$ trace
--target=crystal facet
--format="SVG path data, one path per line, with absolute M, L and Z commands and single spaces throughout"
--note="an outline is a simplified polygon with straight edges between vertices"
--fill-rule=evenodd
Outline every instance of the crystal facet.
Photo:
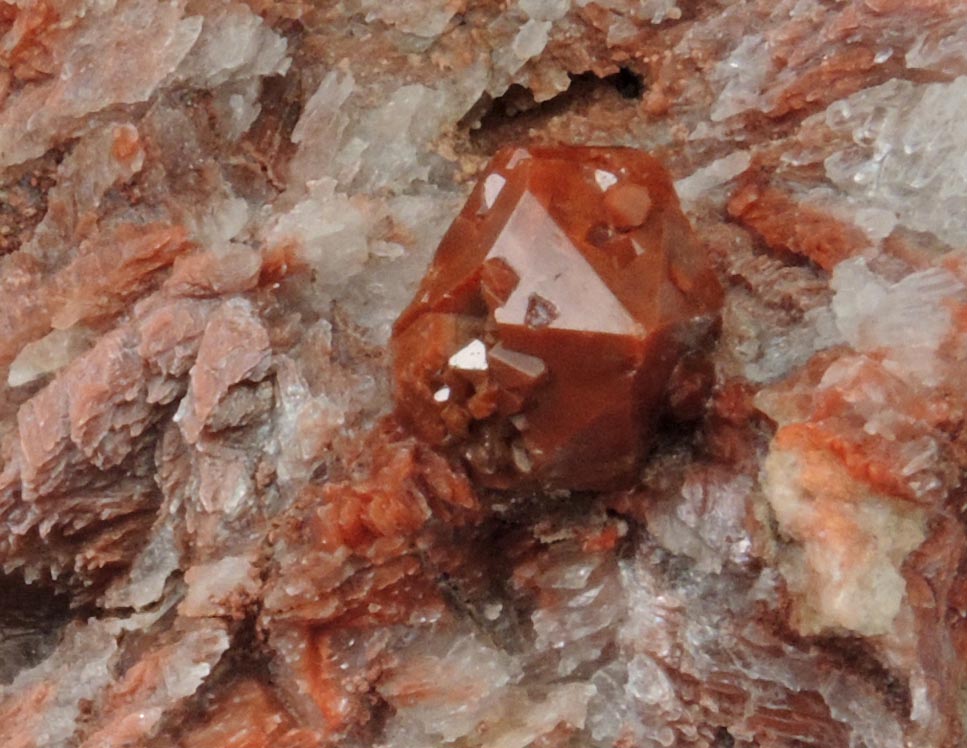
M 511 148 L 500 151 L 445 236 L 413 302 L 396 323 L 393 339 L 397 407 L 404 420 L 431 445 L 456 448 L 482 483 L 496 488 L 601 489 L 628 484 L 653 437 L 656 421 L 666 406 L 672 373 L 682 356 L 705 343 L 717 317 L 723 294 L 709 262 L 680 208 L 669 175 L 655 159 L 634 149 L 589 147 Z

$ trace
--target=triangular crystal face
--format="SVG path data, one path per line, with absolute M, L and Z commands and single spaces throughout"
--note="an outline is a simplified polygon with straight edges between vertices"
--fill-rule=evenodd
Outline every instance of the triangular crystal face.
M 483 483 L 497 488 L 598 489 L 628 484 L 649 444 L 667 383 L 679 358 L 717 316 L 722 294 L 709 262 L 680 209 L 668 173 L 651 157 L 629 148 L 505 148 L 494 159 L 440 245 L 414 301 L 397 321 L 392 342 L 398 412 L 403 420 L 431 444 L 454 449 Z
M 518 276 L 518 283 L 504 303 L 494 310 L 494 318 L 498 325 L 512 325 L 617 335 L 640 335 L 643 331 L 543 204 L 529 191 L 525 189 L 485 258 L 503 261 Z

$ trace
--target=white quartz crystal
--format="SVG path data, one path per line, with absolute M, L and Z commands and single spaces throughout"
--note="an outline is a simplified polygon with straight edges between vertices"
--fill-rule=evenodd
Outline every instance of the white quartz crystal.
M 414 639 L 412 646 L 403 652 L 399 664 L 383 679 L 379 688 L 380 695 L 396 708 L 395 719 L 401 723 L 415 723 L 424 734 L 439 736 L 443 741 L 452 741 L 471 732 L 483 721 L 501 714 L 507 686 L 520 676 L 512 658 L 479 638 L 466 632 L 458 635 L 419 636 Z M 408 694 L 421 693 L 412 705 Z
M 967 219 L 961 207 L 967 197 L 967 151 L 964 147 L 964 123 L 967 119 L 967 77 L 960 77 L 948 83 L 919 84 L 903 80 L 894 80 L 852 95 L 831 105 L 825 113 L 826 125 L 852 142 L 825 159 L 826 172 L 831 180 L 846 194 L 856 199 L 861 205 L 892 213 L 900 224 L 914 230 L 934 233 L 938 238 L 957 247 L 967 245 Z
M 178 66 L 194 45 L 201 32 L 203 20 L 196 16 L 182 18 L 179 2 L 158 3 L 153 0 L 120 0 L 115 7 L 93 10 L 71 31 L 70 56 L 61 63 L 52 77 L 41 85 L 26 88 L 7 98 L 0 112 L 0 166 L 16 164 L 43 154 L 57 138 L 76 132 L 81 118 L 117 105 L 133 104 L 146 101 Z M 102 54 L 103 49 L 112 49 L 110 56 Z
M 575 4 L 579 7 L 584 7 L 593 3 L 601 7 L 612 9 L 621 13 L 631 14 L 638 18 L 647 20 L 652 23 L 657 24 L 667 20 L 676 20 L 681 17 L 681 10 L 677 5 L 677 0 L 575 0 Z
M 513 42 L 512 49 L 519 59 L 525 61 L 537 56 L 542 52 L 548 41 L 551 21 L 541 21 L 530 19 L 521 28 Z
M 951 329 L 951 302 L 965 300 L 967 291 L 958 278 L 942 268 L 932 268 L 914 273 L 893 284 L 871 271 L 863 258 L 857 258 L 840 263 L 834 271 L 831 284 L 836 292 L 832 306 L 838 328 L 847 342 L 856 350 L 867 352 L 886 350 L 888 366 L 902 376 L 929 385 L 936 385 L 938 373 L 936 355 Z
M 696 202 L 704 198 L 709 191 L 727 183 L 746 170 L 751 162 L 751 156 L 748 151 L 738 150 L 726 156 L 716 160 L 697 170 L 690 175 L 675 182 L 675 188 L 680 200 L 686 205 Z
M 342 140 L 343 134 L 350 120 L 343 107 L 356 88 L 352 75 L 333 70 L 326 75 L 306 103 L 301 115 L 293 130 L 291 140 L 298 146 L 298 150 L 289 167 L 291 176 L 289 190 L 305 190 L 309 182 L 328 173 Z
M 457 4 L 450 2 L 441 2 L 437 0 L 408 0 L 404 2 L 386 2 L 382 0 L 361 0 L 360 5 L 368 20 L 378 20 L 406 33 L 429 38 L 435 37 L 445 30 L 456 12 Z
M 18 387 L 30 383 L 41 377 L 55 372 L 67 364 L 90 346 L 93 338 L 91 331 L 78 325 L 64 330 L 55 330 L 39 340 L 26 345 L 10 366 L 7 379 L 8 387 Z
M 529 17 L 536 20 L 555 21 L 563 17 L 569 11 L 571 4 L 571 0 L 519 0 L 518 5 Z
M 310 183 L 306 199 L 299 202 L 290 210 L 276 219 L 265 232 L 267 242 L 271 245 L 293 245 L 300 259 L 316 271 L 318 280 L 323 284 L 336 285 L 344 282 L 361 270 L 369 254 L 366 236 L 369 226 L 366 214 L 345 193 L 337 193 L 335 180 L 327 178 Z
M 760 34 L 756 33 L 744 37 L 727 58 L 718 63 L 713 75 L 722 87 L 716 103 L 711 112 L 711 118 L 715 123 L 745 111 L 763 106 L 764 89 L 772 66 L 771 54 L 767 40 Z
M 169 577 L 178 570 L 182 557 L 175 538 L 174 519 L 164 514 L 152 529 L 150 540 L 134 561 L 129 576 L 110 587 L 104 596 L 104 606 L 111 608 L 128 608 L 141 609 L 159 600 Z
M 287 44 L 285 39 L 273 31 L 244 3 L 228 3 L 218 6 L 211 14 L 206 16 L 199 37 L 174 74 L 177 80 L 197 87 L 214 87 L 230 81 L 285 73 L 291 61 L 286 56 Z

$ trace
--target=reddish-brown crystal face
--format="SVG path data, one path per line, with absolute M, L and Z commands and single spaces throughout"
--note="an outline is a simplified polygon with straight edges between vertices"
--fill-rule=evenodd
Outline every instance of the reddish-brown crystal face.
M 430 444 L 456 449 L 482 483 L 496 488 L 601 489 L 620 487 L 634 480 L 639 462 L 653 439 L 656 419 L 666 403 L 668 384 L 679 358 L 703 341 L 721 306 L 722 290 L 680 207 L 668 174 L 656 160 L 634 149 L 585 147 L 505 148 L 495 158 L 445 236 L 413 302 L 397 320 L 392 341 L 397 409 L 404 421 Z

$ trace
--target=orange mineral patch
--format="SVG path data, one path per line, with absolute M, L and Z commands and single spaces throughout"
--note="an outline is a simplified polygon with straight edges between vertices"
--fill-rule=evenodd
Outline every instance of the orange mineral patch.
M 430 444 L 455 448 L 481 482 L 492 487 L 539 486 L 546 488 L 593 489 L 616 487 L 633 480 L 640 460 L 653 442 L 656 418 L 664 406 L 671 376 L 680 357 L 713 325 L 723 297 L 708 257 L 683 216 L 668 173 L 654 158 L 636 150 L 617 148 L 510 148 L 499 152 L 443 240 L 415 298 L 396 324 L 393 340 L 397 408 L 402 419 Z M 685 375 L 677 388 L 682 411 L 696 411 Z

